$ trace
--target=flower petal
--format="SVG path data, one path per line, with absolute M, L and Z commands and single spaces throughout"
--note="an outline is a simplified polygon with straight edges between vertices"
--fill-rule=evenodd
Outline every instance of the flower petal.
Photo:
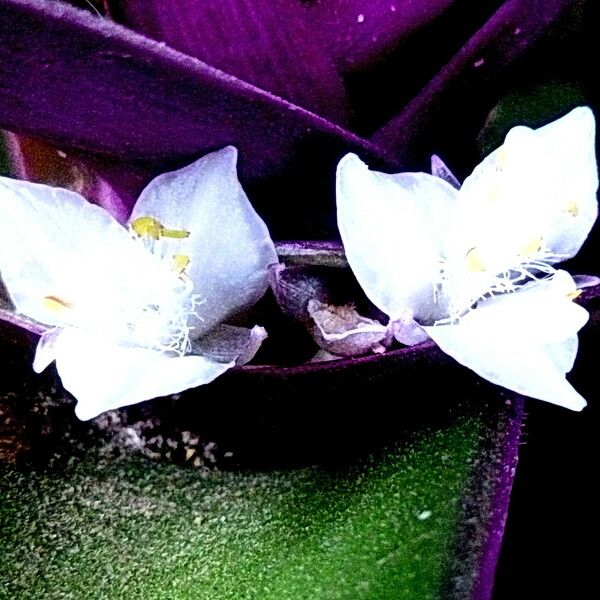
M 461 189 L 456 224 L 455 242 L 463 246 L 461 252 L 473 247 L 479 247 L 483 254 L 491 255 L 501 252 L 508 264 L 503 268 L 511 268 L 510 256 L 518 257 L 532 241 L 538 240 L 550 255 L 548 261 L 554 263 L 574 256 L 585 240 L 597 216 L 598 210 L 596 196 L 598 177 L 595 155 L 594 118 L 590 108 L 578 107 L 562 118 L 536 130 L 521 126 L 511 129 L 504 144 L 488 156 L 465 181 Z
M 434 296 L 434 285 L 438 279 L 441 248 L 449 215 L 453 208 L 457 192 L 443 180 L 423 173 L 409 173 L 391 175 L 370 171 L 356 155 L 348 154 L 339 164 L 337 174 L 337 190 L 338 224 L 348 260 L 357 279 L 372 302 L 394 320 L 410 309 L 417 320 L 433 319 L 438 309 Z
M 466 315 L 457 324 L 423 327 L 443 351 L 487 380 L 522 394 L 580 411 L 587 404 L 563 376 L 572 368 L 577 349 L 577 331 L 587 322 L 588 312 L 571 301 L 568 295 L 576 290 L 572 277 L 560 270 L 552 279 L 528 285 L 518 292 L 501 296 L 485 301 Z
M 186 273 L 194 284 L 194 291 L 200 295 L 203 303 L 199 308 L 200 320 L 195 322 L 194 336 L 198 337 L 233 314 L 255 303 L 264 293 L 268 285 L 268 266 L 278 262 L 274 246 L 266 226 L 251 205 L 237 178 L 236 171 L 237 150 L 231 146 L 203 157 L 185 168 L 156 177 L 142 193 L 132 213 L 131 220 L 144 216 L 157 218 L 165 227 L 187 231 L 191 234 L 185 239 L 164 239 L 164 251 L 173 255 L 186 255 L 191 259 Z
M 78 324 L 88 326 L 101 323 L 104 317 L 116 320 L 125 306 L 136 308 L 157 302 L 172 285 L 171 274 L 162 268 L 158 260 L 132 239 L 127 231 L 102 209 L 89 203 L 76 192 L 0 177 L 0 268 L 4 282 L 18 311 L 42 323 L 50 325 Z
M 266 330 L 260 326 L 254 326 L 252 329 L 224 324 L 219 324 L 205 335 L 193 342 L 193 354 L 199 354 L 210 360 L 218 362 L 232 362 L 238 365 L 244 365 L 253 359 L 263 342 L 268 337 Z
M 78 401 L 75 411 L 80 420 L 88 420 L 105 411 L 137 403 L 142 401 L 175 393 L 210 382 L 233 366 L 233 362 L 221 363 L 199 356 L 169 357 L 159 352 L 144 348 L 115 345 L 109 338 L 101 336 L 91 336 L 87 332 L 73 328 L 69 328 L 62 331 L 55 342 L 55 352 L 57 369 L 63 385 Z
M 598 187 L 598 172 L 595 149 L 595 122 L 593 112 L 588 107 L 578 107 L 562 118 L 534 131 L 538 147 L 538 154 L 532 157 L 535 163 L 532 169 L 542 181 L 538 192 L 541 202 L 545 202 L 545 211 L 539 216 L 546 220 L 547 244 L 554 254 L 560 257 L 557 261 L 574 256 L 585 241 L 597 217 L 598 205 L 596 194 Z

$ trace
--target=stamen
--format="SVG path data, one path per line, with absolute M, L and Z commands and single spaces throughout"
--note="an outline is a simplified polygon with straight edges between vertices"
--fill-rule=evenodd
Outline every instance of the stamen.
M 61 312 L 64 310 L 72 308 L 72 304 L 71 303 L 53 295 L 48 295 L 43 298 L 44 307 L 53 312 Z
M 183 230 L 177 230 L 165 229 L 163 228 L 160 234 L 162 237 L 178 239 L 184 239 L 190 236 L 190 232 Z
M 149 237 L 157 241 L 161 237 L 180 239 L 189 238 L 190 232 L 184 230 L 166 229 L 156 218 L 149 216 L 144 216 L 138 218 L 131 222 L 130 226 L 133 232 L 139 237 Z
M 183 276 L 188 266 L 189 266 L 190 260 L 189 256 L 181 254 L 175 254 L 172 258 L 172 265 L 174 270 L 179 276 Z
M 133 220 L 130 224 L 132 231 L 139 237 L 149 237 L 156 240 L 159 239 L 164 228 L 158 220 L 150 216 L 144 216 Z
M 565 211 L 573 217 L 577 217 L 579 214 L 579 208 L 576 202 L 572 201 L 568 205 L 565 210 Z
M 571 300 L 574 300 L 580 296 L 583 292 L 583 290 L 582 290 L 578 289 L 580 290 L 575 290 L 567 294 L 567 298 Z

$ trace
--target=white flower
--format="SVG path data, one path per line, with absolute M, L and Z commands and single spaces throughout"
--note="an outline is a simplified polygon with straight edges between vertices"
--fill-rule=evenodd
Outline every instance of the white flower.
M 432 160 L 434 176 L 422 173 L 385 174 L 371 171 L 352 153 L 339 163 L 337 182 L 338 223 L 349 263 L 369 299 L 389 316 L 394 333 L 399 342 L 411 344 L 430 336 L 447 353 L 488 380 L 529 396 L 578 410 L 586 403 L 563 377 L 572 367 L 577 348 L 577 332 L 587 320 L 587 312 L 570 301 L 577 293 L 573 279 L 564 271 L 555 271 L 554 264 L 576 255 L 596 219 L 598 178 L 594 147 L 594 119 L 591 110 L 581 107 L 542 128 L 513 127 L 503 145 L 483 160 L 457 191 L 457 181 L 438 159 Z
M 209 382 L 234 365 L 251 359 L 266 334 L 260 326 L 251 330 L 223 325 L 223 321 L 259 300 L 267 288 L 267 267 L 278 260 L 266 226 L 251 206 L 236 177 L 236 149 L 229 147 L 206 156 L 183 169 L 157 177 L 143 191 L 125 228 L 109 214 L 72 191 L 4 178 L 0 179 L 0 271 L 17 312 L 51 327 L 39 341 L 33 367 L 38 373 L 54 360 L 64 386 L 78 399 L 76 414 L 85 420 L 107 410 L 174 393 Z

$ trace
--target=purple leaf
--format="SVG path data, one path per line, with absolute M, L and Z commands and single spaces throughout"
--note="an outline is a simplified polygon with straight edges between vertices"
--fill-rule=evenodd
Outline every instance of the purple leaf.
M 312 23 L 319 24 L 329 46 L 332 56 L 341 71 L 354 71 L 372 64 L 396 46 L 398 42 L 441 15 L 455 0 L 378 0 L 367 2 L 363 0 L 316 0 L 311 8 Z
M 124 24 L 159 41 L 164 41 L 170 46 L 254 85 L 340 123 L 346 122 L 347 104 L 343 83 L 321 44 L 318 30 L 307 25 L 306 10 L 297 0 L 114 0 L 110 2 L 114 17 Z
M 32 134 L 65 149 L 74 149 L 127 161 L 137 161 L 161 171 L 231 143 L 240 149 L 242 177 L 263 177 L 297 159 L 302 146 L 309 161 L 332 164 L 343 149 L 353 148 L 363 155 L 382 158 L 380 149 L 342 128 L 307 111 L 205 64 L 107 21 L 61 3 L 38 0 L 3 0 L 0 16 L 0 125 L 14 132 Z
M 401 159 L 414 161 L 417 155 L 431 152 L 431 139 L 422 152 L 416 146 L 417 142 L 422 144 L 427 135 L 434 136 L 439 146 L 439 132 L 450 123 L 461 121 L 456 126 L 463 136 L 469 125 L 462 117 L 478 115 L 484 106 L 483 98 L 494 93 L 499 78 L 516 59 L 520 57 L 575 0 L 507 0 L 483 26 L 403 110 L 376 133 L 371 140 L 397 153 Z

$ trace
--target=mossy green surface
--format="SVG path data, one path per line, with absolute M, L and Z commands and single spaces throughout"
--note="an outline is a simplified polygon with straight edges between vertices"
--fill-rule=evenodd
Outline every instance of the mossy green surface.
M 344 467 L 304 467 L 287 470 L 227 472 L 205 471 L 133 458 L 110 461 L 92 456 L 72 461 L 62 472 L 26 471 L 3 465 L 1 480 L 1 533 L 3 542 L 2 585 L 4 598 L 219 599 L 415 599 L 442 598 L 447 587 L 463 496 L 482 440 L 482 423 L 475 417 L 462 419 L 451 427 L 422 431 L 412 439 Z

